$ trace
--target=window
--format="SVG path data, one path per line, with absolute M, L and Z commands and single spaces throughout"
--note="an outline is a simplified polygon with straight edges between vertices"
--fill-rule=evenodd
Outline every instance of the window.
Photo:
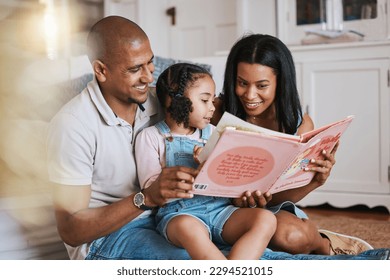
M 327 11 L 326 4 L 329 1 L 323 0 L 296 0 L 297 21 L 297 25 L 314 24 L 325 22 L 327 17 Z M 343 11 L 343 20 L 346 21 L 368 19 L 373 19 L 377 17 L 377 0 L 339 0 L 342 1 Z
M 277 0 L 277 13 L 278 29 L 277 36 L 287 44 L 292 45 L 300 44 L 302 39 L 304 38 L 308 29 L 319 29 L 338 30 L 342 29 L 346 31 L 351 30 L 364 34 L 364 40 L 384 40 L 390 38 L 390 19 L 389 10 L 390 0 Z M 337 2 L 342 4 L 342 14 L 338 17 L 341 24 L 341 28 L 334 28 L 337 24 L 329 25 L 329 18 L 335 19 L 335 9 L 331 9 L 331 4 Z

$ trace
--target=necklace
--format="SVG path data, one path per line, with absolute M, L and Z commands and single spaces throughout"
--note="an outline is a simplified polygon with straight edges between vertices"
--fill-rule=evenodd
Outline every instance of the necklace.
M 248 116 L 247 115 L 246 120 L 251 123 L 252 122 L 254 122 L 258 120 L 260 118 L 256 116 Z

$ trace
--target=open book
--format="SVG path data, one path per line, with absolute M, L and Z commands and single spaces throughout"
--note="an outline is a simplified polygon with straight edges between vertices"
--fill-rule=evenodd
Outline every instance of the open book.
M 298 136 L 286 134 L 267 129 L 251 124 L 225 112 L 213 133 L 199 156 L 200 161 L 203 165 L 193 185 L 194 194 L 227 197 L 239 197 L 247 190 L 252 191 L 259 190 L 263 193 L 268 192 L 275 193 L 288 189 L 300 187 L 308 184 L 316 173 L 304 171 L 305 167 L 311 166 L 310 159 L 323 159 L 322 150 L 331 151 L 355 116 L 350 116 L 342 120 L 335 122 Z

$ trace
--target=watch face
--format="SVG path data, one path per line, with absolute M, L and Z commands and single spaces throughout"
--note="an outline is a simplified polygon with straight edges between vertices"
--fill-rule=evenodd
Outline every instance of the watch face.
M 134 197 L 134 204 L 138 207 L 139 207 L 144 204 L 144 195 L 141 193 L 137 193 Z

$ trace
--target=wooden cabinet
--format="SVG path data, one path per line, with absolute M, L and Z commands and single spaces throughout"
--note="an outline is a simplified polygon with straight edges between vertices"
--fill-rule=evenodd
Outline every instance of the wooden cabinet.
M 390 105 L 390 41 L 385 42 L 362 42 L 350 44 L 340 44 L 290 47 L 296 63 L 298 87 L 300 92 L 304 109 L 309 113 L 317 127 L 343 118 L 348 115 L 355 115 L 355 119 L 341 139 L 340 146 L 336 155 L 336 163 L 326 184 L 318 189 L 301 201 L 301 206 L 315 205 L 327 203 L 337 207 L 346 207 L 361 204 L 371 207 L 384 206 L 390 211 L 390 186 L 389 181 L 390 173 L 390 117 L 389 113 Z

